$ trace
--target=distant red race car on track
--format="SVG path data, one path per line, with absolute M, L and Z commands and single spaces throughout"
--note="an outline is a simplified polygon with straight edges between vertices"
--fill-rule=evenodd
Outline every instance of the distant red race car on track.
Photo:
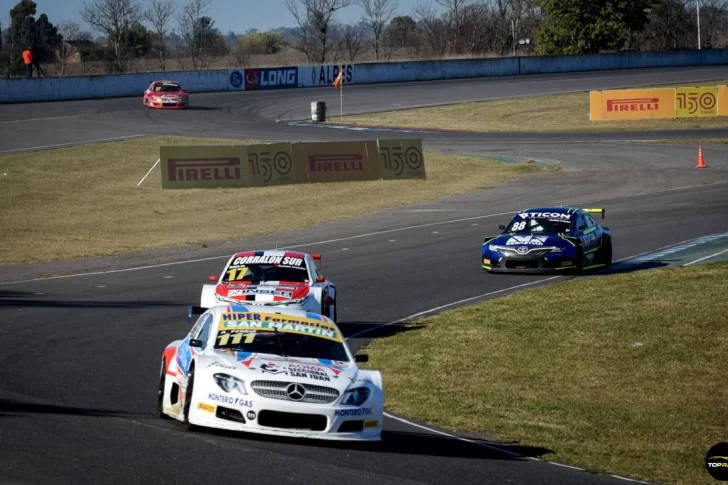
M 145 107 L 163 109 L 185 109 L 189 107 L 189 94 L 181 87 L 179 83 L 172 81 L 153 81 L 144 93 L 143 103 Z

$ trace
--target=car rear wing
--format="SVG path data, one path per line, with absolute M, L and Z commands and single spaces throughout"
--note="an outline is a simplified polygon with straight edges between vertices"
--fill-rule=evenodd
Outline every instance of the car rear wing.
M 200 315 L 209 309 L 202 307 L 193 305 L 189 305 L 188 308 L 188 324 L 191 325 L 193 319 L 193 315 Z
M 605 217 L 605 209 L 601 208 L 587 208 L 582 210 L 590 214 L 601 214 L 601 218 L 604 219 Z

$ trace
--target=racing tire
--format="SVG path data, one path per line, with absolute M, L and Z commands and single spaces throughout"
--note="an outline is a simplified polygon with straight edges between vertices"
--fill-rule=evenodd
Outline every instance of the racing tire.
M 162 361 L 162 365 L 160 374 L 158 396 L 158 414 L 160 418 L 165 419 L 169 419 L 169 416 L 164 413 L 163 409 L 163 405 L 166 382 L 166 373 L 165 371 L 166 367 L 166 363 L 164 359 Z
M 610 268 L 612 264 L 612 246 L 611 237 L 608 237 L 606 240 L 603 252 L 602 258 L 602 262 L 605 268 Z
M 583 247 L 579 245 L 576 249 L 575 268 L 575 272 L 579 273 L 583 273 L 584 263 L 584 254 Z
M 194 363 L 190 368 L 187 385 L 185 396 L 185 403 L 183 408 L 184 416 L 184 424 L 188 432 L 189 431 L 195 431 L 197 427 L 189 422 L 189 416 L 190 408 L 194 390 Z

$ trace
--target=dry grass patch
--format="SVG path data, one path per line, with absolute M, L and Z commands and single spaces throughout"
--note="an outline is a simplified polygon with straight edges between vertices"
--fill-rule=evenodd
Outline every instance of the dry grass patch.
M 550 95 L 459 104 L 455 105 L 349 116 L 343 117 L 343 122 L 360 125 L 425 129 L 444 129 L 464 131 L 493 132 L 543 132 L 592 131 L 661 130 L 712 128 L 728 128 L 728 117 L 708 118 L 687 118 L 656 120 L 593 122 L 589 120 L 589 92 L 575 93 Z M 707 85 L 712 86 L 727 84 L 727 80 L 679 84 L 687 86 Z
M 704 457 L 711 445 L 724 440 L 728 421 L 728 388 L 725 384 L 725 358 L 728 348 L 725 320 L 728 313 L 728 263 L 586 278 L 521 293 L 415 322 L 421 327 L 369 344 L 370 367 L 384 371 L 386 404 L 391 411 L 459 431 L 483 433 L 495 439 L 511 440 L 552 450 L 546 459 L 641 479 L 678 484 L 714 483 L 704 468 Z
M 0 242 L 0 263 L 18 263 L 42 260 L 59 260 L 189 244 L 199 245 L 216 240 L 232 240 L 359 216 L 377 210 L 435 199 L 491 186 L 495 183 L 554 168 L 524 164 L 503 163 L 476 157 L 426 153 L 427 181 L 391 181 L 357 182 L 242 189 L 225 189 L 161 190 L 161 170 L 157 167 L 140 189 L 135 186 L 158 157 L 160 144 L 242 144 L 242 141 L 164 137 L 158 137 L 112 143 L 79 146 L 39 152 L 4 155 L 0 159 L 0 177 L 0 226 L 3 232 Z

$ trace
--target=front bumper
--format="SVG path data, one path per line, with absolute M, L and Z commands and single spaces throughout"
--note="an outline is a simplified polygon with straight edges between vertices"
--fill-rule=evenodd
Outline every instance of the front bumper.
M 567 256 L 560 258 L 555 258 L 535 257 L 531 258 L 521 257 L 507 257 L 503 256 L 496 260 L 483 256 L 481 268 L 489 272 L 496 273 L 515 273 L 538 274 L 553 274 L 576 269 L 575 261 Z
M 191 402 L 189 420 L 191 424 L 212 428 L 269 435 L 328 440 L 365 441 L 381 441 L 383 417 L 383 403 L 372 403 L 372 398 L 360 407 L 298 403 L 264 398 L 255 394 L 221 402 L 219 397 L 220 393 L 215 391 L 202 393 L 201 399 Z
M 148 102 L 148 107 L 156 109 L 185 109 L 189 107 L 189 100 L 185 100 L 174 103 L 168 103 L 151 99 Z

